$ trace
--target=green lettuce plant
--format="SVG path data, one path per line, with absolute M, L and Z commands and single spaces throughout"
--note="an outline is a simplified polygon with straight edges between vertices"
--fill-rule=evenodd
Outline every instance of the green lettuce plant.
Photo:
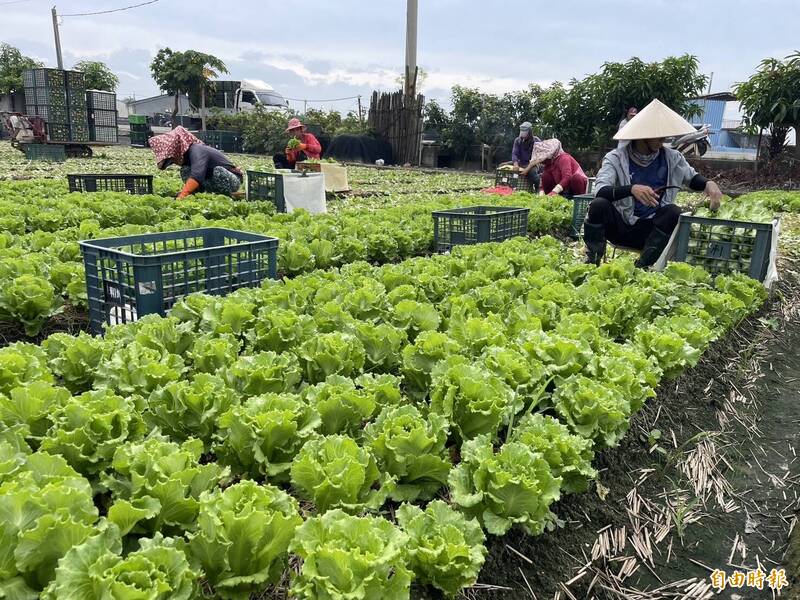
M 478 518 L 487 532 L 493 535 L 503 535 L 515 524 L 531 535 L 539 535 L 556 521 L 549 506 L 560 497 L 561 478 L 553 476 L 550 466 L 543 456 L 520 442 L 507 442 L 496 451 L 493 447 L 491 435 L 481 435 L 464 443 L 461 448 L 461 463 L 452 470 L 448 479 L 452 500 L 468 516 Z
M 296 530 L 304 522 L 299 514 L 297 500 L 272 485 L 259 485 L 252 481 L 243 481 L 223 490 L 205 491 L 201 496 L 196 532 L 189 534 L 188 548 L 192 557 L 202 565 L 204 575 L 220 598 L 232 600 L 246 600 L 254 593 L 262 591 L 266 585 L 277 582 L 285 567 L 288 555 L 287 550 Z
M 447 483 L 447 477 L 452 465 L 445 448 L 449 430 L 449 422 L 442 416 L 432 412 L 425 418 L 413 404 L 384 408 L 377 418 L 364 429 L 365 444 L 375 456 L 381 469 L 397 479 L 397 486 L 391 494 L 393 500 L 400 501 L 429 500 Z
M 298 491 L 301 497 L 313 502 L 318 512 L 322 513 L 331 508 L 340 508 L 350 512 L 357 512 L 365 509 L 376 510 L 382 505 L 395 486 L 394 478 L 378 469 L 375 458 L 369 450 L 360 447 L 352 438 L 337 435 L 314 438 L 307 442 L 295 457 L 291 467 L 291 483 Z
M 59 600 L 63 598 L 71 598 L 77 600 L 104 600 L 110 598 L 146 598 L 150 600 L 189 600 L 197 597 L 197 582 L 200 575 L 192 569 L 178 541 L 171 538 L 164 538 L 159 532 L 151 539 L 145 538 L 139 539 L 139 549 L 122 556 L 122 545 L 119 531 L 115 525 L 108 524 L 100 528 L 98 533 L 72 548 L 59 563 L 55 578 L 42 595 L 42 600 Z
M 362 517 L 350 516 L 340 510 L 331 510 L 320 516 L 309 519 L 298 528 L 288 550 L 302 559 L 302 565 L 298 574 L 292 578 L 291 595 L 299 600 L 317 600 L 321 598 L 346 598 L 354 600 L 367 600 L 378 598 L 389 600 L 404 600 L 408 598 L 412 575 L 408 568 L 406 554 L 408 536 L 384 518 L 367 516 Z
M 450 597 L 456 596 L 461 589 L 472 586 L 476 582 L 486 556 L 485 537 L 480 525 L 475 519 L 469 519 L 440 500 L 435 500 L 427 505 L 424 510 L 411 504 L 403 504 L 396 513 L 398 525 L 409 537 L 407 548 L 410 566 L 417 580 L 434 586 Z

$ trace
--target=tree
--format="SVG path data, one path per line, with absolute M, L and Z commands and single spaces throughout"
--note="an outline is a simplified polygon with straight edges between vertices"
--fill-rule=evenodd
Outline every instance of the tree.
M 789 128 L 794 127 L 796 135 L 800 125 L 800 50 L 782 60 L 768 57 L 761 62 L 757 71 L 747 81 L 736 84 L 734 90 L 744 115 L 743 125 L 752 132 L 768 129 L 770 133 L 770 157 L 778 156 L 785 149 Z M 800 156 L 800 139 L 796 139 L 795 152 Z
M 572 79 L 567 89 L 558 82 L 542 93 L 541 101 L 554 104 L 542 111 L 543 128 L 557 134 L 565 146 L 574 150 L 583 149 L 602 148 L 609 145 L 626 108 L 630 106 L 643 107 L 656 97 L 677 112 L 688 117 L 698 113 L 701 107 L 691 101 L 702 93 L 707 81 L 706 77 L 699 73 L 699 64 L 696 56 L 684 55 L 679 57 L 669 57 L 660 62 L 646 63 L 635 56 L 625 63 L 605 63 L 599 73 L 590 75 L 581 80 Z
M 9 94 L 13 92 L 22 90 L 24 86 L 22 72 L 27 69 L 40 68 L 43 64 L 23 55 L 20 50 L 6 43 L 0 44 L 0 94 Z
M 98 61 L 92 61 L 87 60 L 78 62 L 72 69 L 84 72 L 87 89 L 91 89 L 111 92 L 115 92 L 120 80 L 109 68 L 105 63 Z
M 191 102 L 196 106 L 202 103 L 206 92 L 213 89 L 212 79 L 220 74 L 228 72 L 226 65 L 219 58 L 192 50 L 184 52 L 176 52 L 167 47 L 159 50 L 150 66 L 152 75 L 159 88 L 167 94 L 175 95 L 173 114 L 173 123 L 175 123 L 179 107 L 178 95 L 188 94 Z

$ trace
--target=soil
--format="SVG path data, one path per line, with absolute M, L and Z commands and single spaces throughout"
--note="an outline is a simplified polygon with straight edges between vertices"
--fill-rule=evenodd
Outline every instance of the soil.
M 773 568 L 784 568 L 793 583 L 781 596 L 800 598 L 800 526 L 794 527 L 800 507 L 800 461 L 797 457 L 800 422 L 800 316 L 800 284 L 796 274 L 780 284 L 768 306 L 710 349 L 699 365 L 676 380 L 662 384 L 656 397 L 635 417 L 629 434 L 619 447 L 598 455 L 595 465 L 601 471 L 598 486 L 588 493 L 564 498 L 552 508 L 565 525 L 534 539 L 518 531 L 488 541 L 489 554 L 477 586 L 464 593 L 470 599 L 541 598 L 710 598 L 717 595 L 709 588 L 712 569 L 747 571 L 760 566 L 768 575 Z M 628 547 L 619 555 L 637 557 L 630 545 L 633 518 L 629 512 L 632 490 L 646 503 L 673 507 L 670 531 L 659 544 L 652 540 L 652 563 L 639 562 L 637 570 L 621 584 L 601 586 L 605 572 L 619 573 L 622 561 L 589 559 L 601 530 L 628 527 Z M 687 477 L 686 466 L 696 464 L 691 458 L 712 456 L 713 468 L 700 480 L 717 482 L 711 493 L 697 492 L 697 477 Z M 746 588 L 723 591 L 718 597 L 742 600 L 773 597 L 765 585 L 764 591 Z M 695 578 L 694 596 L 657 591 L 666 584 Z M 657 427 L 663 434 L 654 452 L 649 433 Z M 792 545 L 787 542 L 793 526 Z
M 0 347 L 4 347 L 17 342 L 25 342 L 39 345 L 45 339 L 54 333 L 67 333 L 75 336 L 82 331 L 89 332 L 89 325 L 88 312 L 84 309 L 68 303 L 62 311 L 47 320 L 39 333 L 35 336 L 30 337 L 26 335 L 24 329 L 18 321 L 8 322 L 0 322 Z

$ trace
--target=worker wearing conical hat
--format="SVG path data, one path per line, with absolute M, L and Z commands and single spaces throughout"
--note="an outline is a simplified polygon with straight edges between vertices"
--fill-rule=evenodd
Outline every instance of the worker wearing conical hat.
M 675 203 L 678 191 L 683 188 L 706 192 L 711 210 L 719 208 L 721 193 L 717 184 L 698 174 L 678 151 L 664 146 L 664 139 L 694 132 L 695 128 L 678 114 L 656 99 L 649 104 L 616 133 L 613 139 L 627 142 L 605 156 L 595 182 L 595 198 L 590 205 L 584 226 L 584 237 L 587 248 L 587 262 L 599 264 L 606 251 L 606 239 L 618 245 L 642 250 L 636 266 L 649 267 L 658 259 L 678 222 L 681 210 Z

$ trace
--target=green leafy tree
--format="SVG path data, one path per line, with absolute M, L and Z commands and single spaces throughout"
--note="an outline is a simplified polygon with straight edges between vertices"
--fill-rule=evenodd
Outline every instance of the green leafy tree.
M 23 89 L 23 83 L 22 74 L 24 70 L 29 69 L 43 67 L 42 63 L 23 55 L 20 50 L 6 43 L 0 44 L 0 94 L 6 94 Z
M 630 106 L 643 107 L 656 97 L 681 114 L 691 116 L 701 109 L 690 101 L 698 96 L 706 86 L 707 78 L 699 72 L 699 63 L 696 57 L 688 54 L 678 57 L 669 57 L 660 62 L 647 63 L 634 56 L 625 63 L 613 62 L 605 63 L 599 73 L 590 75 L 581 80 L 574 79 L 569 82 L 568 89 L 558 82 L 543 93 L 542 100 L 551 106 L 544 109 L 542 123 L 547 132 L 560 138 L 566 147 L 573 149 L 603 148 L 609 145 L 625 109 Z
M 736 84 L 734 89 L 744 114 L 743 124 L 752 131 L 766 129 L 770 131 L 770 156 L 776 156 L 785 149 L 789 128 L 794 127 L 796 132 L 800 121 L 800 50 L 796 52 L 782 60 L 771 58 L 764 59 L 760 64 L 758 70 L 747 81 Z M 800 143 L 796 143 L 795 152 L 800 156 Z
M 167 47 L 160 49 L 151 63 L 150 67 L 152 76 L 161 90 L 168 94 L 175 95 L 175 101 L 173 111 L 173 123 L 178 112 L 178 96 L 182 94 L 188 94 L 191 102 L 196 105 L 200 103 L 202 96 L 213 89 L 211 80 L 228 71 L 223 61 L 212 55 L 190 50 L 183 52 L 176 52 Z
M 73 70 L 82 71 L 85 75 L 87 89 L 91 89 L 114 92 L 119 84 L 119 78 L 109 68 L 105 63 L 98 61 L 92 61 L 87 60 L 78 62 L 74 65 Z

